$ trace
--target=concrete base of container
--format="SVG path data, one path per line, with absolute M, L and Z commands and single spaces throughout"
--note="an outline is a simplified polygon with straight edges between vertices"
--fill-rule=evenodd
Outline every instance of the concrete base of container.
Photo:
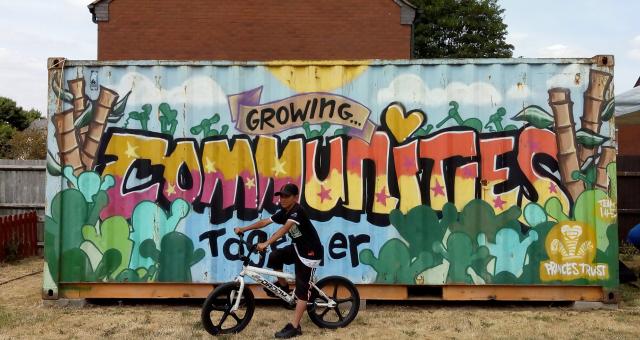
M 615 295 L 598 286 L 526 286 L 504 285 L 483 285 L 411 286 L 368 284 L 357 286 L 362 300 L 397 300 L 474 301 L 595 301 L 609 303 L 617 302 Z M 117 298 L 204 298 L 216 287 L 211 284 L 148 283 L 75 283 L 60 285 L 59 297 L 63 299 Z M 248 285 L 257 299 L 268 299 L 261 286 L 255 285 Z

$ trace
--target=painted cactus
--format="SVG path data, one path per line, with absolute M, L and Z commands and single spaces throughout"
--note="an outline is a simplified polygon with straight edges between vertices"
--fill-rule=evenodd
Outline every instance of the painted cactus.
M 360 261 L 373 267 L 377 271 L 376 282 L 381 283 L 396 283 L 415 284 L 417 276 L 424 271 L 434 265 L 433 257 L 430 251 L 422 251 L 415 258 L 411 256 L 409 248 L 400 239 L 392 239 L 383 245 L 377 258 L 374 256 L 372 251 L 368 249 L 361 251 L 360 256 Z
M 160 246 L 160 250 L 157 249 L 154 241 L 150 239 L 144 241 L 140 247 L 140 254 L 146 258 L 150 258 L 154 261 L 157 268 L 157 274 L 156 281 L 163 282 L 192 282 L 191 271 L 191 266 L 199 262 L 205 255 L 205 251 L 199 248 L 194 251 L 193 241 L 184 234 L 177 232 L 172 232 L 165 235 L 162 239 Z

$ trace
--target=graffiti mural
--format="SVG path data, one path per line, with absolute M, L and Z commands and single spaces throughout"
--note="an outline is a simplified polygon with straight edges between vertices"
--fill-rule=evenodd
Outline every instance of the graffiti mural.
M 68 62 L 65 68 L 50 71 L 50 123 L 45 243 L 46 289 L 67 282 L 224 282 L 237 272 L 238 244 L 232 228 L 269 216 L 277 210 L 276 189 L 288 182 L 301 187 L 300 201 L 317 227 L 326 252 L 318 275 L 344 275 L 357 283 L 414 284 L 580 284 L 617 286 L 617 243 L 615 147 L 612 139 L 612 70 L 585 62 L 531 63 L 524 60 L 513 63 L 449 65 L 374 63 L 347 65 L 264 64 L 248 65 L 229 64 L 162 66 L 141 63 L 124 67 Z M 248 233 L 250 242 L 265 241 L 278 225 Z M 254 265 L 265 265 L 256 257 Z

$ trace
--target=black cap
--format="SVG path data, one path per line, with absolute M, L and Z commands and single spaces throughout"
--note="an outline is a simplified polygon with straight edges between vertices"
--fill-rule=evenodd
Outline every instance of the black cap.
M 278 196 L 294 196 L 299 194 L 299 190 L 297 186 L 296 185 L 292 183 L 288 183 L 288 184 L 283 185 L 280 190 L 273 195 Z

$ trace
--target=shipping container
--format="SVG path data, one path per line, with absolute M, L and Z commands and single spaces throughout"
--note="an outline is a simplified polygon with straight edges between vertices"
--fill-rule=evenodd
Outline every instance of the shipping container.
M 238 240 L 232 228 L 247 225 L 276 213 L 279 199 L 273 195 L 286 182 L 300 187 L 299 202 L 314 223 L 324 247 L 324 257 L 316 276 L 341 275 L 355 282 L 365 299 L 406 299 L 431 294 L 443 299 L 614 300 L 618 279 L 618 240 L 616 204 L 616 148 L 613 120 L 613 56 L 600 56 L 582 59 L 494 59 L 239 62 L 162 61 L 73 61 L 55 57 L 49 60 L 48 114 L 49 120 L 46 209 L 44 298 L 105 297 L 204 297 L 213 285 L 233 279 L 240 269 Z M 250 242 L 264 241 L 281 226 L 273 224 L 246 234 Z M 280 248 L 290 242 L 288 236 L 271 246 Z M 265 266 L 265 260 L 255 257 L 254 265 Z

